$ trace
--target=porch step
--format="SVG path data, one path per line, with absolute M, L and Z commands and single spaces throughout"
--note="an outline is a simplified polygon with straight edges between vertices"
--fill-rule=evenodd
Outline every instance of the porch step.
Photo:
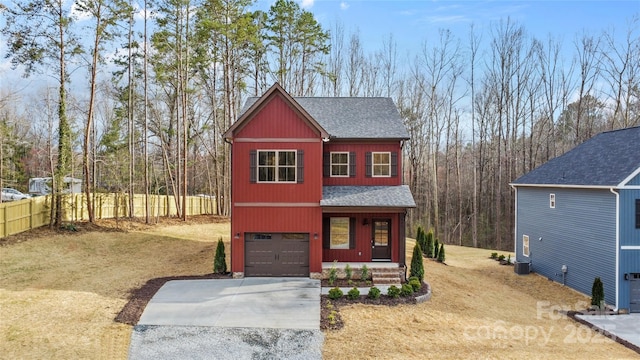
M 398 268 L 395 269 L 376 269 L 372 271 L 372 282 L 375 286 L 382 285 L 388 286 L 392 285 L 401 286 L 401 279 L 400 274 Z

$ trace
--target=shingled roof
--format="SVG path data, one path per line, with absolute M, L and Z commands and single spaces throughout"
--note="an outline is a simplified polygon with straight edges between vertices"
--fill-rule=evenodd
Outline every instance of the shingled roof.
M 597 135 L 564 154 L 551 160 L 519 178 L 512 183 L 515 186 L 533 186 L 552 185 L 575 186 L 612 187 L 619 185 L 629 177 L 640 170 L 640 126 L 624 129 L 604 132 Z
M 384 97 L 293 97 L 295 101 L 328 132 L 331 138 L 356 139 L 397 139 L 404 140 L 409 139 L 408 133 L 392 99 Z M 241 114 L 248 110 L 259 98 L 253 97 L 248 99 L 243 108 Z
M 319 205 L 326 207 L 365 207 L 388 208 L 412 208 L 416 207 L 411 191 L 407 185 L 400 185 L 398 186 L 323 186 L 323 195 Z

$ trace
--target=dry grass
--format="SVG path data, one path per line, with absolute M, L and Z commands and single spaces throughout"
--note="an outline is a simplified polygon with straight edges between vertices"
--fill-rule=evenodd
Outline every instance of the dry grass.
M 512 267 L 502 266 L 488 258 L 490 251 L 446 245 L 448 267 L 429 260 L 425 261 L 425 279 L 432 285 L 433 295 L 431 300 L 423 304 L 392 307 L 357 305 L 340 308 L 345 325 L 344 329 L 325 333 L 324 359 L 423 359 L 427 358 L 450 359 L 534 358 L 541 359 L 625 359 L 638 358 L 636 353 L 576 323 L 556 311 L 561 308 L 574 310 L 586 307 L 587 297 L 537 275 L 517 276 Z M 409 250 L 414 247 L 412 243 L 407 246 Z
M 21 358 L 73 359 L 84 358 L 126 359 L 132 327 L 115 323 L 113 319 L 127 301 L 129 289 L 139 287 L 151 278 L 178 275 L 197 275 L 211 272 L 215 243 L 220 235 L 228 241 L 229 223 L 200 223 L 196 224 L 161 226 L 130 225 L 131 232 L 85 232 L 34 238 L 0 247 L 0 358 L 16 359 Z M 577 303 L 587 301 L 584 296 L 538 276 L 516 276 L 511 267 L 500 266 L 488 258 L 490 251 L 447 246 L 447 266 L 426 260 L 426 277 L 433 287 L 433 299 L 423 304 L 392 307 L 357 305 L 340 309 L 346 326 L 343 330 L 325 333 L 324 357 L 328 359 L 365 358 L 403 359 L 446 358 L 636 358 L 637 354 L 555 313 L 544 312 L 538 317 L 537 304 L 575 309 Z
M 163 226 L 135 226 L 140 230 L 133 232 L 87 232 L 51 235 L 0 247 L 0 353 L 0 357 L 9 359 L 28 358 L 74 359 L 83 358 L 126 359 L 131 331 L 130 326 L 115 323 L 113 319 L 128 300 L 128 291 L 145 283 L 148 279 L 162 276 L 206 274 L 212 271 L 215 243 L 220 235 L 228 240 L 229 222 Z

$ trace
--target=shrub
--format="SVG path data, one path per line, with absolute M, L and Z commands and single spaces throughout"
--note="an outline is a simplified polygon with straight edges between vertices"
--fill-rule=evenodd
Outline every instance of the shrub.
M 366 280 L 368 279 L 370 274 L 369 275 L 369 270 L 367 266 L 363 264 L 361 270 L 361 280 Z
M 445 260 L 445 253 L 444 244 L 441 244 L 440 247 L 440 249 L 438 253 L 437 260 L 439 262 L 444 262 Z
M 421 288 L 421 283 L 417 278 L 414 278 L 410 279 L 408 284 L 412 287 L 414 292 L 416 292 L 420 290 Z
M 498 261 L 502 261 L 505 260 L 505 257 L 502 253 L 499 257 L 498 255 Z
M 225 249 L 223 241 L 221 236 L 218 241 L 214 258 L 214 273 L 218 273 L 221 274 L 226 273 L 227 269 L 226 260 Z
M 406 297 L 411 295 L 414 291 L 412 286 L 408 284 L 404 283 L 406 284 L 403 284 L 400 290 L 400 294 L 402 297 Z
M 338 275 L 337 274 L 336 262 L 334 260 L 334 263 L 330 270 L 329 271 L 328 282 L 330 286 L 334 286 L 333 285 L 337 279 Z
M 329 298 L 333 300 L 335 300 L 340 298 L 344 295 L 343 294 L 342 290 L 338 287 L 333 287 L 335 288 L 330 289 L 328 295 Z
M 360 294 L 359 290 L 355 287 L 354 287 L 350 290 L 349 290 L 347 294 L 347 298 L 351 300 L 355 300 L 359 298 Z
M 431 230 L 425 235 L 426 239 L 425 241 L 426 245 L 425 255 L 429 258 L 433 257 L 433 252 L 434 254 L 433 247 L 434 246 L 433 239 L 433 231 Z
M 492 254 L 491 252 L 490 258 L 493 259 L 497 259 L 498 255 L 498 253 L 497 252 L 493 252 Z
M 438 239 L 435 239 L 434 248 L 433 258 L 437 259 L 440 247 L 440 245 Z
M 345 267 L 345 275 L 347 280 L 350 280 L 352 278 L 353 272 L 353 271 L 349 264 L 347 263 Z
M 391 285 L 388 289 L 387 294 L 389 297 L 394 298 L 398 298 L 400 294 L 401 290 L 396 286 L 395 285 Z
M 413 253 L 410 268 L 410 276 L 416 276 L 421 282 L 424 276 L 424 268 L 422 255 L 422 251 L 419 244 L 414 245 Z
M 598 307 L 600 309 L 604 309 L 605 304 L 604 299 L 604 289 L 603 284 L 600 278 L 597 276 L 594 280 L 592 287 L 592 292 L 591 305 Z
M 512 264 L 510 256 L 510 254 L 509 254 L 506 261 L 507 261 L 507 265 L 511 265 Z
M 423 229 L 420 225 L 417 230 L 416 241 L 416 243 L 420 245 L 420 247 L 423 252 L 423 254 L 426 250 L 426 237 Z
M 378 299 L 381 295 L 381 291 L 376 287 L 374 286 L 370 288 L 370 289 L 367 296 L 371 299 Z

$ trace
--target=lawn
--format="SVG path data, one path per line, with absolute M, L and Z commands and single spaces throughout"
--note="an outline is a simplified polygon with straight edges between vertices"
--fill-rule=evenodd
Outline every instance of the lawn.
M 198 275 L 211 273 L 216 240 L 221 236 L 228 242 L 229 222 L 220 223 L 211 218 L 187 225 L 171 224 L 151 226 L 124 226 L 130 231 L 82 231 L 75 233 L 26 235 L 18 242 L 0 247 L 0 358 L 51 358 L 62 359 L 85 358 L 126 359 L 132 327 L 112 321 L 128 300 L 129 290 L 140 286 L 152 278 L 179 275 Z M 499 265 L 488 257 L 491 251 L 447 246 L 447 266 L 425 260 L 426 279 L 433 287 L 433 296 L 430 301 L 419 305 L 403 305 L 392 307 L 357 305 L 341 308 L 341 314 L 346 326 L 342 330 L 325 332 L 324 358 L 328 359 L 363 358 L 405 359 L 444 358 L 637 358 L 637 354 L 552 311 L 560 307 L 572 309 L 588 300 L 582 295 L 535 275 L 516 276 L 511 267 Z M 407 248 L 411 256 L 412 243 Z

